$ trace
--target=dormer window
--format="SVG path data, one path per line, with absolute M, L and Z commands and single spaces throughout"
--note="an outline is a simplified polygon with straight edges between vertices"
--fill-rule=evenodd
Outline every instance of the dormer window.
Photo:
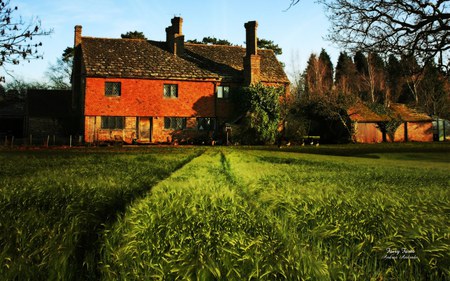
M 229 86 L 218 86 L 217 89 L 217 98 L 220 99 L 227 99 L 229 98 L 229 94 L 230 90 Z
M 109 96 L 112 97 L 117 96 L 121 96 L 121 83 L 119 82 L 105 82 L 105 96 Z

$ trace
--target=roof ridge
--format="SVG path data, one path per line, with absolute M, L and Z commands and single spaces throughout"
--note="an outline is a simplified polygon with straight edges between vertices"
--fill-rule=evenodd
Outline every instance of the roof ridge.
M 219 47 L 224 47 L 239 48 L 246 49 L 242 46 L 238 45 L 229 45 L 213 44 L 207 44 L 197 43 L 185 42 L 185 45 L 191 45 L 202 46 Z
M 102 37 L 86 36 L 82 36 L 82 39 L 90 39 L 107 40 L 115 40 L 132 41 L 149 41 L 149 40 L 142 38 L 112 38 Z

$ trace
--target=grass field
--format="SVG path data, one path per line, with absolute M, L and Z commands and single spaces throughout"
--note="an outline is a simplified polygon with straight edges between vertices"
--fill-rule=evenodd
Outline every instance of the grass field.
M 296 147 L 279 149 L 271 147 L 197 147 L 126 149 L 91 149 L 0 152 L 0 275 L 9 280 L 273 280 L 448 280 L 450 264 L 450 146 L 446 144 L 393 144 L 365 146 Z

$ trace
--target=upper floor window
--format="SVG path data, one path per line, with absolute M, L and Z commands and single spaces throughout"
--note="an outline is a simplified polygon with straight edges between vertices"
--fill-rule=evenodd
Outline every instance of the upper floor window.
M 119 82 L 105 82 L 105 96 L 121 96 L 121 83 Z
M 124 119 L 126 119 L 122 116 L 102 116 L 101 119 L 101 128 L 104 129 L 124 129 Z
M 178 85 L 174 84 L 164 84 L 164 97 L 171 98 L 177 98 L 178 96 Z
M 222 99 L 228 99 L 229 97 L 230 90 L 229 86 L 218 86 L 217 89 L 217 98 Z

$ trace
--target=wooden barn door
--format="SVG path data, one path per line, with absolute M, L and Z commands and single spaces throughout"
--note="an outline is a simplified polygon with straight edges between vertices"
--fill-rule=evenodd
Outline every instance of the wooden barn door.
M 151 142 L 152 138 L 152 118 L 150 117 L 138 117 L 137 121 L 138 135 L 138 140 L 141 142 Z

